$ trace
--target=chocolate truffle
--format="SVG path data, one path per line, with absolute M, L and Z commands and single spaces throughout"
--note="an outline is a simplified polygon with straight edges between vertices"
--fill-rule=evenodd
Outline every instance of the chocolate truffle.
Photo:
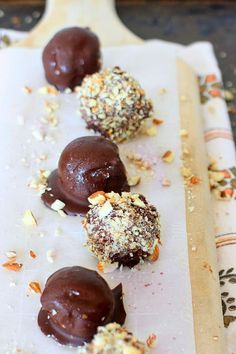
M 88 197 L 94 192 L 102 190 L 109 192 L 113 191 L 118 192 L 129 190 L 125 168 L 120 158 L 117 146 L 110 141 L 102 137 L 96 136 L 89 136 L 76 139 L 66 146 L 59 160 L 58 169 L 52 172 L 48 178 L 46 190 L 41 197 L 45 204 L 55 210 L 55 201 L 60 201 L 64 203 L 63 210 L 68 214 L 74 215 L 79 214 L 85 214 L 88 210 Z
M 86 121 L 88 129 L 91 129 L 116 142 L 121 142 L 134 136 L 146 118 L 152 117 L 153 111 L 151 101 L 147 99 L 144 91 L 136 80 L 126 72 L 118 67 L 111 69 L 106 69 L 98 73 L 88 76 L 84 79 L 78 92 L 78 96 L 80 101 L 80 109 L 82 117 Z
M 114 321 L 120 324 L 124 323 L 126 315 L 123 305 L 122 294 L 122 286 L 120 283 L 115 289 L 111 290 L 106 282 L 97 272 L 78 266 L 63 268 L 51 275 L 47 281 L 41 297 L 41 301 L 42 307 L 38 316 L 38 324 L 44 334 L 48 336 L 52 336 L 55 340 L 62 344 L 74 346 L 79 346 L 91 341 L 94 335 L 97 331 L 97 326 L 102 326 Z
M 80 85 L 83 79 L 86 75 L 96 73 L 100 68 L 100 44 L 97 36 L 87 28 L 71 27 L 62 30 L 56 33 L 46 46 L 44 49 L 42 59 L 46 78 L 49 83 L 55 85 L 61 92 L 67 88 L 73 89 L 75 86 Z
M 160 227 L 159 214 L 154 206 L 150 205 L 142 195 L 123 192 L 121 195 L 117 193 L 106 193 L 101 192 L 90 196 L 91 209 L 87 214 L 83 223 L 88 236 L 87 247 L 99 260 L 98 269 L 102 271 L 109 271 L 121 265 L 132 267 L 141 261 L 147 259 L 154 261 L 158 258 L 159 251 L 158 246 L 160 235 Z
M 121 327 L 118 323 L 111 323 L 103 327 L 99 327 L 97 333 L 91 343 L 82 348 L 78 350 L 78 354 L 124 354 L 147 354 L 150 352 L 146 344 L 138 340 L 132 333 L 128 332 L 126 328 Z

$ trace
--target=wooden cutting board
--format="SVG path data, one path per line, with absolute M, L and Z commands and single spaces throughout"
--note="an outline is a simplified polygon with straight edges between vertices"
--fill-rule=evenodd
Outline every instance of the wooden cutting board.
M 194 212 L 190 212 L 189 206 L 191 202 L 189 196 L 192 192 L 190 188 L 186 186 L 186 216 L 188 239 L 189 259 L 192 293 L 196 354 L 221 354 L 225 352 L 224 345 L 223 323 L 221 307 L 213 224 L 207 169 L 207 158 L 203 133 L 202 119 L 200 109 L 199 93 L 197 79 L 191 68 L 181 60 L 177 60 L 180 106 L 181 126 L 188 131 L 188 136 L 185 140 L 185 145 L 190 152 L 192 158 L 188 163 L 188 167 L 202 180 L 199 185 L 194 186 Z M 89 26 L 99 37 L 103 46 L 109 46 L 129 44 L 142 44 L 142 40 L 127 29 L 121 22 L 116 14 L 113 0 L 47 0 L 45 13 L 39 24 L 18 45 L 22 47 L 43 47 L 56 31 L 62 28 L 75 25 L 84 26 Z

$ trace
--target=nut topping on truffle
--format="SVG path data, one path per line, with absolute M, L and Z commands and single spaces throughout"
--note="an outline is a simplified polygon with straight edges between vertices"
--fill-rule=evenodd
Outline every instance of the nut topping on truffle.
M 78 349 L 78 354 L 140 354 L 148 354 L 149 350 L 146 344 L 140 341 L 123 327 L 116 323 L 111 323 L 103 327 L 99 327 L 98 332 L 95 336 L 91 343 L 87 345 L 82 349 Z
M 152 116 L 152 106 L 151 101 L 147 99 L 144 91 L 138 82 L 126 72 L 118 67 L 111 69 L 106 69 L 100 72 L 87 77 L 83 80 L 82 85 L 78 92 L 80 103 L 80 109 L 82 116 L 86 122 L 89 129 L 99 132 L 106 137 L 116 142 L 120 142 L 128 139 L 134 136 L 137 132 L 144 120 Z
M 88 238 L 87 243 L 88 249 L 98 258 L 99 262 L 98 270 L 102 270 L 105 267 L 113 263 L 117 263 L 117 265 L 125 265 L 131 268 L 142 260 L 147 259 L 154 262 L 158 257 L 158 244 L 160 236 L 160 227 L 159 214 L 154 206 L 150 205 L 142 195 L 123 192 L 121 195 L 113 192 L 110 193 L 98 192 L 89 197 L 90 205 L 90 210 L 87 214 L 84 223 Z

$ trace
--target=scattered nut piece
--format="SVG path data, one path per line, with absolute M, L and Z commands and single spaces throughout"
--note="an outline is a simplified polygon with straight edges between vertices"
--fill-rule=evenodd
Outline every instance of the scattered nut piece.
M 41 94 L 45 95 L 49 94 L 54 95 L 58 95 L 59 93 L 59 92 L 54 86 L 48 85 L 49 86 L 44 86 L 39 89 L 38 92 Z
M 160 125 L 164 123 L 164 121 L 160 119 L 156 118 L 155 118 L 151 121 L 153 121 L 153 124 L 158 125 Z
M 15 262 L 11 262 L 9 261 L 1 265 L 5 268 L 9 270 L 17 272 L 20 271 L 21 267 L 22 269 L 23 264 Z
M 159 248 L 157 244 L 154 249 L 152 254 L 149 256 L 149 260 L 152 262 L 155 262 L 159 257 Z
M 110 273 L 117 269 L 119 266 L 118 262 L 110 263 L 105 263 L 101 261 L 97 263 L 97 268 L 100 272 L 105 273 Z
M 132 176 L 128 178 L 128 185 L 131 187 L 136 186 L 140 183 L 141 179 L 141 177 L 139 176 Z
M 90 204 L 95 205 L 99 205 L 104 204 L 106 200 L 105 196 L 105 192 L 101 191 L 98 191 L 89 196 L 88 200 Z
M 7 251 L 6 254 L 7 258 L 11 259 L 12 258 L 16 258 L 16 256 L 17 256 L 15 251 Z
M 164 177 L 161 182 L 162 186 L 167 187 L 171 186 L 171 181 L 168 179 Z
M 191 185 L 196 185 L 200 183 L 200 178 L 198 176 L 192 175 L 194 176 L 191 176 L 189 181 Z
M 151 170 L 151 164 L 148 162 L 143 160 L 141 156 L 138 154 L 128 154 L 127 157 L 128 160 L 138 168 L 142 170 Z
M 165 152 L 162 157 L 162 161 L 168 163 L 174 162 L 173 161 L 174 159 L 174 155 L 172 151 L 169 150 Z
M 167 90 L 165 88 L 161 88 L 159 91 L 159 95 L 163 95 L 167 93 Z
M 234 99 L 234 94 L 229 90 L 224 90 L 223 93 L 224 93 L 224 97 L 227 102 L 233 101 Z
M 23 216 L 22 220 L 24 224 L 24 225 L 31 226 L 36 226 L 37 224 L 37 223 L 36 219 L 31 211 L 31 209 L 30 211 L 29 209 L 25 211 Z
M 51 263 L 53 263 L 55 258 L 55 251 L 53 250 L 48 250 L 46 254 L 48 262 Z
M 40 295 L 42 291 L 41 290 L 40 284 L 37 282 L 30 282 L 29 284 L 29 288 L 31 292 L 36 293 L 40 293 Z
M 156 126 L 152 126 L 150 127 L 145 130 L 145 134 L 148 136 L 156 136 L 157 134 L 157 130 Z
M 65 206 L 65 203 L 58 199 L 56 199 L 51 205 L 51 209 L 52 209 L 56 211 L 62 210 Z
M 154 348 L 156 346 L 157 342 L 157 336 L 155 334 L 151 334 L 151 336 L 150 334 L 146 341 L 147 346 L 150 348 Z
M 34 259 L 37 257 L 36 253 L 32 250 L 29 251 L 29 256 Z
M 183 137 L 188 137 L 188 131 L 185 129 L 181 129 L 180 132 L 180 136 Z
M 63 210 L 58 210 L 57 212 L 60 216 L 65 218 L 67 215 Z
M 191 170 L 188 168 L 184 166 L 182 166 L 181 169 L 181 173 L 184 178 L 189 178 L 192 174 Z
M 24 86 L 23 88 L 23 92 L 26 94 L 31 94 L 32 92 L 32 88 L 28 86 Z

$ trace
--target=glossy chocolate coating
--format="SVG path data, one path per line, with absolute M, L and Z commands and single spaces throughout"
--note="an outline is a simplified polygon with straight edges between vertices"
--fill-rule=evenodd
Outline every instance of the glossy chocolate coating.
M 106 282 L 97 272 L 78 266 L 61 268 L 49 277 L 41 297 L 41 301 L 42 307 L 39 313 L 38 320 L 39 326 L 44 334 L 48 336 L 52 336 L 55 340 L 62 344 L 76 346 L 82 345 L 86 342 L 90 342 L 97 331 L 97 326 L 103 326 L 111 322 L 124 323 L 126 315 L 123 305 L 122 294 L 122 286 L 120 283 L 115 289 L 111 290 Z
M 68 214 L 74 215 L 79 214 L 85 214 L 88 210 L 88 197 L 95 192 L 100 191 L 110 192 L 112 191 L 116 192 L 129 191 L 125 168 L 119 156 L 118 147 L 110 141 L 102 137 L 94 136 L 88 136 L 76 139 L 66 146 L 60 157 L 58 167 L 48 178 L 48 187 L 52 189 L 46 192 L 42 195 L 42 199 L 46 205 L 50 207 L 53 202 L 57 199 L 62 201 L 66 204 L 64 211 Z
M 56 33 L 46 46 L 43 52 L 43 56 L 42 56 L 46 79 L 51 84 L 55 85 L 58 89 L 62 91 L 66 88 L 71 88 L 72 90 L 75 86 L 80 85 L 84 77 L 89 74 L 99 71 L 100 67 L 100 44 L 97 36 L 87 28 L 71 27 L 62 30 Z

